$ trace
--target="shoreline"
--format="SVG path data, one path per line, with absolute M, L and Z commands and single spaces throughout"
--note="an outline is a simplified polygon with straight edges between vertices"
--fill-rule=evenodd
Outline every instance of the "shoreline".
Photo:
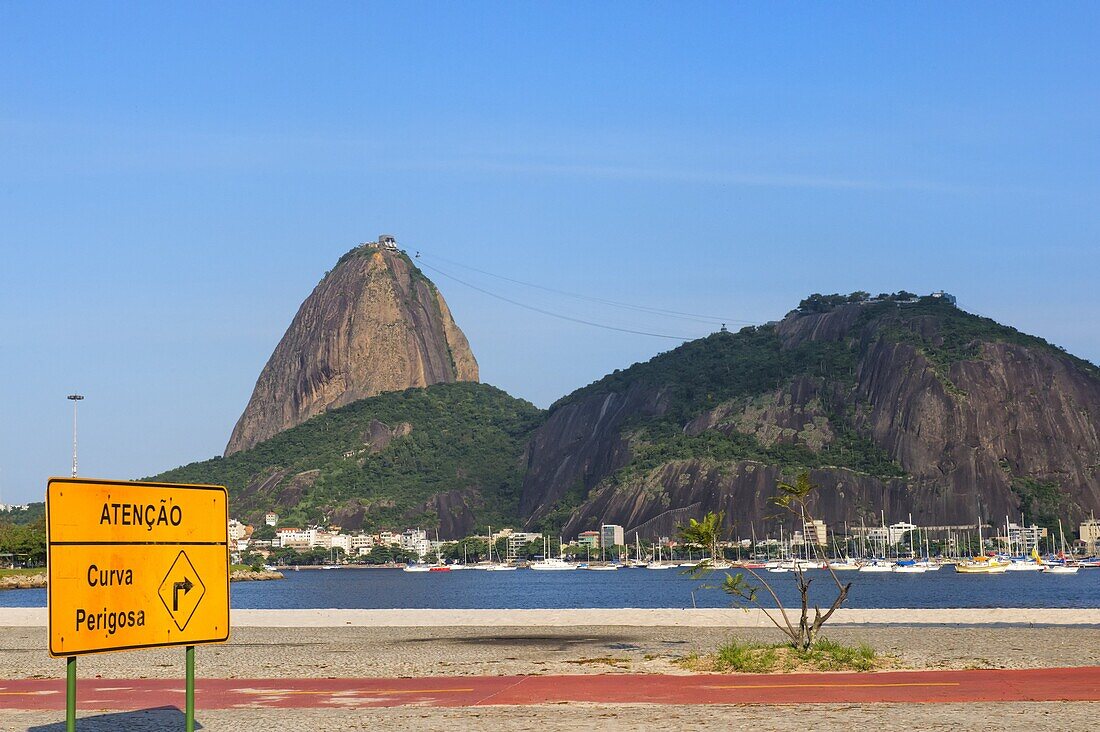
M 47 576 L 44 572 L 37 574 L 0 576 L 0 590 L 43 589 L 47 587 Z M 250 570 L 236 570 L 230 573 L 230 582 L 251 581 L 267 581 L 284 579 L 282 572 L 264 570 L 257 572 Z
M 550 609 L 231 609 L 231 624 L 236 627 L 279 628 L 391 627 L 396 628 L 560 627 L 590 626 L 623 627 L 772 628 L 772 623 L 761 610 L 648 608 Z M 989 608 L 925 609 L 890 608 L 878 609 L 842 609 L 837 611 L 827 626 L 922 626 L 1100 626 L 1100 609 Z M 47 623 L 46 607 L 0 609 L 0 627 L 45 627 Z

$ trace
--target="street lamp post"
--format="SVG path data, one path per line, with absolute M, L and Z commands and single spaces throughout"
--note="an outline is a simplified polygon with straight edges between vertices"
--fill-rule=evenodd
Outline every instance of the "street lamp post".
M 72 477 L 77 477 L 77 405 L 79 401 L 84 399 L 84 396 L 79 394 L 71 394 L 66 397 L 73 402 L 73 443 L 72 466 Z
M 76 656 L 69 656 L 66 661 L 66 728 L 67 732 L 75 732 L 76 710 Z M 77 410 L 78 402 L 84 399 L 83 395 L 74 393 L 67 396 L 67 399 L 73 402 L 73 440 L 72 477 L 77 478 Z

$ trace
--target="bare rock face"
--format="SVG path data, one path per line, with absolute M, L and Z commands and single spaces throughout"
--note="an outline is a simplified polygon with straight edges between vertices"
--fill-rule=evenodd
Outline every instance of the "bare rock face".
M 478 366 L 467 340 L 454 321 L 441 294 L 402 251 L 372 244 L 358 247 L 342 257 L 335 268 L 326 275 L 303 304 L 259 376 L 253 394 L 232 432 L 225 455 L 245 450 L 324 411 L 385 392 L 442 383 L 478 380 Z
M 983 521 L 1081 519 L 1100 508 L 1100 375 L 1096 368 L 1036 339 L 940 305 L 926 303 L 908 308 L 844 306 L 827 313 L 792 314 L 779 324 L 742 334 L 714 335 L 692 351 L 688 345 L 587 387 L 557 403 L 530 440 L 520 508 L 531 526 L 546 520 L 561 521 L 565 536 L 612 522 L 644 537 L 672 534 L 675 527 L 710 510 L 723 510 L 741 537 L 764 527 L 776 511 L 766 503 L 778 480 L 788 480 L 807 467 L 819 489 L 812 498 L 814 515 L 835 526 L 909 518 L 922 525 L 963 525 Z M 786 374 L 776 370 L 764 391 L 751 384 L 711 405 L 708 397 L 741 369 L 765 372 L 777 363 L 788 363 Z M 682 375 L 709 369 L 715 377 L 685 389 Z M 737 359 L 751 347 L 759 355 Z

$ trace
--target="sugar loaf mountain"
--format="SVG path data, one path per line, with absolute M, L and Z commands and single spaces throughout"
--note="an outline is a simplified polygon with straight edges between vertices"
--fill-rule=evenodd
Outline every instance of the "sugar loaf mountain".
M 426 528 L 445 539 L 461 537 L 489 524 L 544 528 L 568 537 L 606 521 L 651 538 L 710 510 L 725 510 L 737 535 L 768 526 L 776 481 L 809 469 L 814 484 L 813 513 L 833 526 L 907 517 L 922 525 L 958 525 L 1010 516 L 1049 525 L 1059 517 L 1075 521 L 1100 508 L 1100 370 L 1041 339 L 959 309 L 949 295 L 809 296 L 779 322 L 701 338 L 614 373 L 565 396 L 545 411 L 478 380 L 477 361 L 438 289 L 388 237 L 348 251 L 307 298 L 261 373 L 223 456 L 167 471 L 156 479 L 226 484 L 235 516 L 257 523 L 271 509 L 296 524 L 338 524 L 346 529 Z

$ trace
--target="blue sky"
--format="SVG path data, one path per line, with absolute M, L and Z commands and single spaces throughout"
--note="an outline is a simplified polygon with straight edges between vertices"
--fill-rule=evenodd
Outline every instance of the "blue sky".
M 694 338 L 715 325 L 646 315 L 521 287 L 458 267 L 453 262 L 545 286 L 661 308 L 754 322 L 779 318 L 809 292 L 947 289 L 965 306 L 1100 362 L 1100 245 L 1100 11 L 1095 4 L 959 3 L 718 3 L 64 4 L 0 3 L 0 502 L 39 500 L 48 475 L 67 474 L 70 460 L 70 391 L 81 390 L 81 474 L 133 478 L 220 453 L 262 367 L 302 300 L 345 250 L 386 230 L 447 273 L 540 308 L 629 329 Z M 542 405 L 609 372 L 674 346 L 676 341 L 596 329 L 513 308 L 432 272 L 480 360 L 483 380 Z

